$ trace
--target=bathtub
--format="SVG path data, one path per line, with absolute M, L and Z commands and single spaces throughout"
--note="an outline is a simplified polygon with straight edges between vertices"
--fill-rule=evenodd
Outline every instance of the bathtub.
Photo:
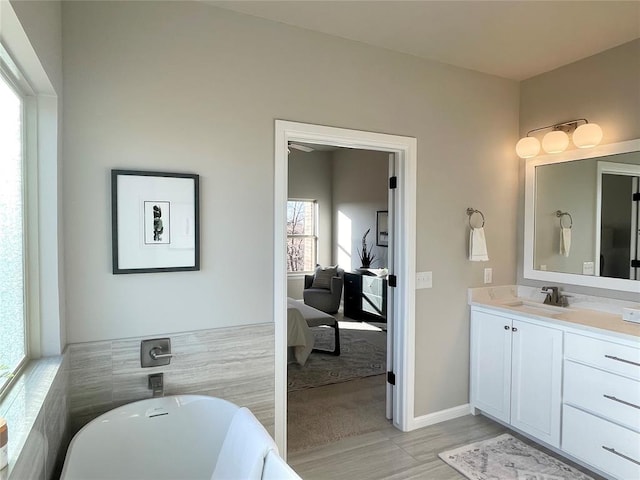
M 301 479 L 279 455 L 274 441 L 249 410 L 218 398 L 193 395 L 179 395 L 144 400 L 125 405 L 110 411 L 91 421 L 75 435 L 68 449 L 61 476 L 61 480 L 119 479 L 179 480 L 270 480 Z

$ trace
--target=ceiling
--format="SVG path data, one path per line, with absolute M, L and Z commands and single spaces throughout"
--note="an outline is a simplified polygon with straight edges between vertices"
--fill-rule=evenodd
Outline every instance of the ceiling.
M 275 1 L 228 1 L 206 0 L 210 4 L 227 9 L 412 55 L 514 80 L 523 80 L 595 54 L 640 37 L 640 1 L 542 0 L 516 1 L 461 1 L 457 0 L 441 1 L 361 0 L 353 1 L 319 0 Z

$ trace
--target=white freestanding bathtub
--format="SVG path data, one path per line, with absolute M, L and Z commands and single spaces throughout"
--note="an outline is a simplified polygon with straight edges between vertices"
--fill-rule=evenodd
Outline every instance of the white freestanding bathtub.
M 61 476 L 62 480 L 115 479 L 184 480 L 260 480 L 301 479 L 278 454 L 276 445 L 264 428 L 249 410 L 218 398 L 192 395 L 180 395 L 138 401 L 109 411 L 89 423 L 76 434 L 69 447 Z

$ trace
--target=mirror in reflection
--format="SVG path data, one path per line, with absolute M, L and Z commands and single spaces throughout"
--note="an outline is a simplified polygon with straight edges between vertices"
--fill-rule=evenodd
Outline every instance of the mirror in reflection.
M 640 280 L 640 166 L 640 151 L 581 160 L 540 165 L 535 167 L 534 232 L 534 269 L 545 271 L 636 280 Z

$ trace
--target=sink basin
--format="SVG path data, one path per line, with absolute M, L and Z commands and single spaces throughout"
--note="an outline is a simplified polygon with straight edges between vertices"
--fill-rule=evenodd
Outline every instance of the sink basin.
M 549 316 L 554 316 L 568 312 L 568 308 L 544 304 L 526 300 L 514 300 L 516 301 L 504 302 L 502 305 L 513 308 L 517 310 L 538 315 Z

